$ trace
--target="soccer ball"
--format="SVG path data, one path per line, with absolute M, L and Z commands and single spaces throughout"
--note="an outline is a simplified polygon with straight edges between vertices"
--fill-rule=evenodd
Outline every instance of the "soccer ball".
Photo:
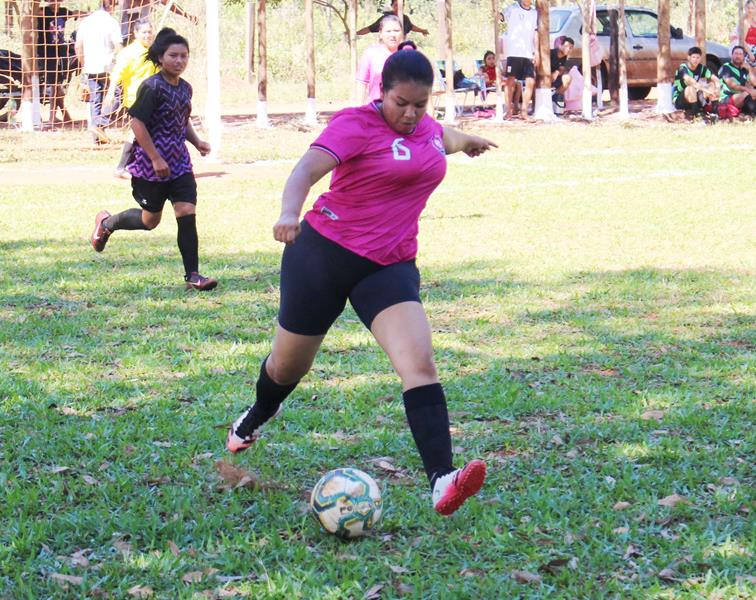
M 353 468 L 338 468 L 325 474 L 313 488 L 310 501 L 312 512 L 325 530 L 343 539 L 348 539 L 362 536 L 374 527 L 380 519 L 382 512 L 382 501 L 380 491 L 375 481 L 363 471 Z

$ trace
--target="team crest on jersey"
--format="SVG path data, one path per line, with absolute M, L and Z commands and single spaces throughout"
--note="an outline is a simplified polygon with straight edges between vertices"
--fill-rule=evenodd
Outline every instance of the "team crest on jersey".
M 436 133 L 431 140 L 432 145 L 437 149 L 440 153 L 445 155 L 445 150 L 443 142 L 443 139 L 437 134 Z

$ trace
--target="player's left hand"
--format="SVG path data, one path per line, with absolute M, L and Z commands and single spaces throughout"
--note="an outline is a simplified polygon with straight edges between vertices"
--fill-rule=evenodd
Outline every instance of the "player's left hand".
M 463 149 L 463 152 L 470 157 L 475 157 L 479 156 L 493 147 L 498 148 L 497 144 L 484 138 L 477 136 L 470 136 Z
M 204 141 L 199 141 L 196 147 L 199 152 L 200 152 L 201 156 L 207 156 L 211 151 L 211 147 L 209 143 Z

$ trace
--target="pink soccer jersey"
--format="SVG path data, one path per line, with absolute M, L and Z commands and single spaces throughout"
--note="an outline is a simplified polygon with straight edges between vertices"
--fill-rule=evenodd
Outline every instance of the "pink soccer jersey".
M 384 44 L 378 44 L 367 48 L 361 58 L 356 75 L 356 81 L 367 84 L 368 88 L 368 101 L 380 100 L 380 86 L 383 68 L 385 62 L 392 53 Z
M 446 171 L 446 159 L 443 142 L 443 127 L 426 114 L 411 134 L 398 134 L 386 122 L 375 103 L 361 107 L 345 109 L 337 113 L 311 147 L 332 155 L 339 163 L 333 171 L 329 191 L 321 195 L 303 218 L 322 235 L 355 253 L 383 265 L 411 260 L 416 256 L 419 217 L 430 195 L 442 181 Z

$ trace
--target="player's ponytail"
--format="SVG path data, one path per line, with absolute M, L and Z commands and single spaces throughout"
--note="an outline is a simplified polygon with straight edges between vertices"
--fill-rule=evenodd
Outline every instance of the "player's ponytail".
M 385 62 L 382 74 L 382 88 L 384 92 L 388 91 L 398 83 L 412 82 L 432 88 L 434 76 L 433 69 L 428 59 L 420 51 L 403 51 L 393 53 Z
M 156 36 L 152 44 L 147 51 L 147 60 L 151 61 L 156 66 L 160 67 L 160 60 L 167 49 L 172 45 L 184 45 L 189 51 L 189 45 L 187 40 L 182 36 L 177 34 L 174 29 L 166 27 L 160 30 Z

